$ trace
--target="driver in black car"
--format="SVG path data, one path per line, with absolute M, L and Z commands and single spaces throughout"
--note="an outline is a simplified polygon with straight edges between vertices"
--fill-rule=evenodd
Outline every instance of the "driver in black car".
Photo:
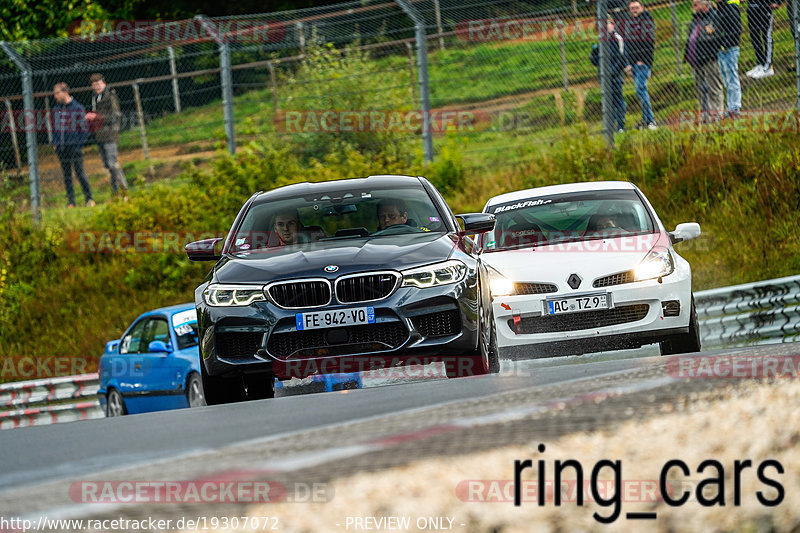
M 380 201 L 377 206 L 378 232 L 391 226 L 407 224 L 408 218 L 407 208 L 405 202 L 400 199 L 386 199 Z

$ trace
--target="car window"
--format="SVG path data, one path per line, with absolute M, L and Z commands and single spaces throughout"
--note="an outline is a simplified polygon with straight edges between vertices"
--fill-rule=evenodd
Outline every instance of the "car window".
M 126 354 L 128 353 L 133 354 L 143 352 L 140 348 L 142 344 L 142 340 L 144 336 L 145 330 L 149 323 L 149 319 L 142 319 L 135 324 L 123 338 L 120 347 L 120 354 Z
M 197 316 L 195 308 L 189 310 L 177 313 L 172 316 L 172 323 L 175 333 L 179 350 L 198 345 L 198 335 Z
M 253 249 L 288 245 L 307 246 L 316 242 L 345 239 L 381 237 L 391 235 L 447 231 L 442 217 L 427 192 L 422 188 L 385 188 L 357 189 L 310 197 L 305 197 L 265 202 L 252 206 L 246 215 L 234 240 L 233 252 L 246 252 Z
M 486 251 L 505 250 L 565 242 L 647 234 L 655 231 L 655 225 L 653 220 L 638 194 L 632 190 L 607 190 L 571 193 L 541 197 L 534 197 L 488 206 L 487 211 L 496 215 L 495 230 L 483 236 L 482 248 Z
M 169 329 L 167 322 L 164 318 L 156 318 L 155 317 L 147 319 L 139 344 L 137 353 L 149 353 L 149 345 L 151 341 L 158 340 L 162 341 L 166 344 L 170 343 Z

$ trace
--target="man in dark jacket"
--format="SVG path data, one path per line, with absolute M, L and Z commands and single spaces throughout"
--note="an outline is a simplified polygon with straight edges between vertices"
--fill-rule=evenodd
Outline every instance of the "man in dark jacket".
M 692 8 L 694 12 L 684 52 L 684 61 L 689 63 L 692 69 L 696 93 L 702 115 L 702 121 L 717 120 L 721 118 L 724 106 L 722 83 L 720 72 L 717 60 L 720 47 L 714 24 L 714 13 L 711 7 L 710 0 L 692 0 Z
M 722 78 L 725 87 L 727 100 L 727 112 L 729 116 L 734 118 L 739 115 L 741 108 L 741 89 L 738 68 L 738 62 L 740 51 L 739 45 L 742 28 L 739 0 L 717 0 L 716 9 L 716 20 L 714 24 L 720 46 L 718 54 L 718 63 Z
M 86 204 L 90 206 L 94 206 L 91 189 L 83 168 L 83 155 L 82 150 L 88 135 L 85 108 L 69 95 L 69 88 L 66 83 L 61 82 L 54 85 L 53 96 L 57 103 L 53 108 L 52 115 L 53 144 L 62 168 L 63 175 L 69 207 L 75 207 L 75 200 L 72 176 L 72 170 L 74 170 L 82 189 Z
M 779 7 L 780 0 L 749 0 L 747 8 L 748 23 L 751 40 L 756 58 L 756 66 L 745 74 L 751 78 L 760 79 L 774 75 L 774 70 L 772 66 L 773 46 L 773 40 L 774 10 Z
M 118 160 L 118 137 L 121 119 L 120 103 L 115 91 L 108 88 L 102 75 L 95 72 L 90 78 L 91 85 L 94 93 L 92 97 L 92 112 L 87 113 L 87 119 L 93 127 L 95 138 L 104 166 L 110 173 L 112 191 L 115 195 L 118 190 L 118 184 L 125 192 L 129 188 Z
M 622 89 L 625 70 L 630 64 L 627 58 L 623 37 L 615 29 L 615 22 L 610 16 L 607 21 L 607 32 L 602 38 L 607 39 L 608 43 L 607 49 L 609 56 L 609 70 L 608 74 L 613 118 L 618 132 L 624 132 L 626 120 L 626 104 Z M 591 63 L 599 68 L 599 49 L 595 43 L 590 56 Z
M 637 97 L 639 101 L 642 115 L 642 126 L 655 131 L 656 127 L 648 91 L 647 82 L 650 77 L 653 63 L 655 32 L 655 23 L 649 11 L 645 10 L 640 0 L 630 0 L 628 7 L 630 16 L 620 20 L 618 30 L 623 37 L 630 65 L 625 70 L 633 76 Z

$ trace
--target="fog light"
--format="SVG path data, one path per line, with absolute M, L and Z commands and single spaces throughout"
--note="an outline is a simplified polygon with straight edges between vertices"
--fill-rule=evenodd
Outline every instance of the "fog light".
M 672 300 L 668 301 L 662 301 L 662 311 L 664 317 L 676 317 L 680 315 L 680 301 L 676 300 Z

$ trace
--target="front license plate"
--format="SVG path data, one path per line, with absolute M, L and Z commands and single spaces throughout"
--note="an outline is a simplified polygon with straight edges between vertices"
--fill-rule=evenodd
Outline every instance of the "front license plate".
M 296 314 L 296 326 L 298 331 L 336 327 L 355 325 L 370 324 L 375 323 L 375 314 L 373 306 L 358 308 L 331 310 Z
M 577 312 L 600 309 L 606 309 L 609 307 L 607 294 L 598 294 L 579 297 L 566 298 L 546 301 L 549 315 Z

